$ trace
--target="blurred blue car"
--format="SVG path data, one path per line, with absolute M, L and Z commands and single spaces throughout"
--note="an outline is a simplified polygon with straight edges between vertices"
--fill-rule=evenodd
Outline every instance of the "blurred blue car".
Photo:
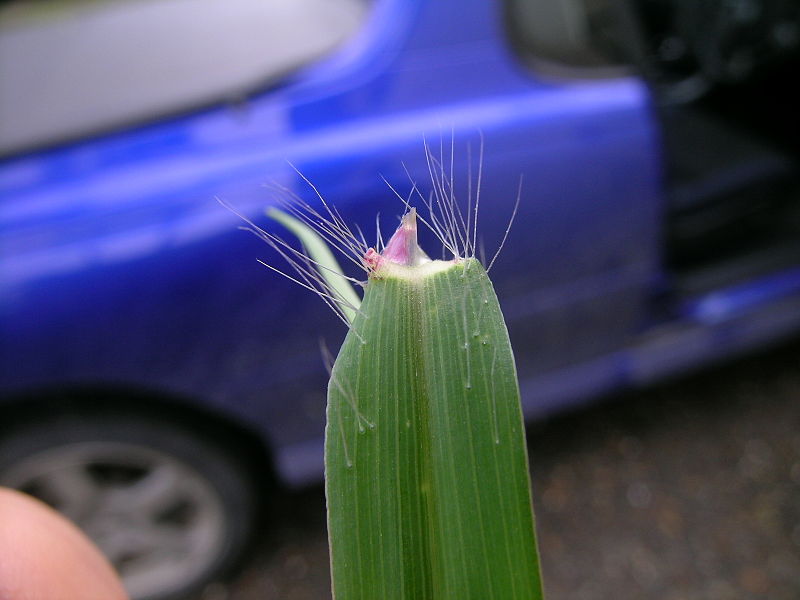
M 326 378 L 318 343 L 337 348 L 345 329 L 314 296 L 263 268 L 255 259 L 280 260 L 265 245 L 236 229 L 242 222 L 217 202 L 219 198 L 267 229 L 278 231 L 262 214 L 283 187 L 317 206 L 319 202 L 296 168 L 351 222 L 371 233 L 379 212 L 388 234 L 403 207 L 383 180 L 402 193 L 430 187 L 422 140 L 453 163 L 453 179 L 462 197 L 474 192 L 481 136 L 483 141 L 480 236 L 490 258 L 501 240 L 523 176 L 520 212 L 492 274 L 514 343 L 526 417 L 533 418 L 742 353 L 795 333 L 800 326 L 799 96 L 787 85 L 798 66 L 800 14 L 794 1 L 763 0 L 755 12 L 721 2 L 573 0 L 264 0 L 159 0 L 152 2 L 64 3 L 61 14 L 43 14 L 21 1 L 0 6 L 0 324 L 0 482 L 37 495 L 80 523 L 110 557 L 136 600 L 184 597 L 225 572 L 240 558 L 256 522 L 258 501 L 274 484 L 298 487 L 321 480 Z

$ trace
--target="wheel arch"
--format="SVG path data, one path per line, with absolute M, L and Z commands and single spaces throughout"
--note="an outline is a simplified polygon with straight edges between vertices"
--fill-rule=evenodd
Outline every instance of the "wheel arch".
M 155 418 L 195 435 L 227 454 L 245 469 L 258 493 L 264 494 L 266 487 L 278 485 L 280 481 L 275 467 L 273 449 L 265 438 L 245 423 L 229 415 L 198 404 L 190 399 L 173 393 L 127 385 L 103 384 L 85 384 L 43 388 L 17 394 L 0 400 L 0 437 L 26 425 L 64 417 L 79 418 L 83 415 L 106 415 Z

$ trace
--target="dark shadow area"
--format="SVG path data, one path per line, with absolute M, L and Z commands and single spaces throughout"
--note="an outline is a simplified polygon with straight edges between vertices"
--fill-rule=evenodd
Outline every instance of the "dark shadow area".
M 800 405 L 800 345 L 796 341 L 782 348 L 646 391 L 629 394 L 593 408 L 530 427 L 529 434 L 539 538 L 549 598 L 633 598 L 672 599 L 795 598 L 800 585 Z

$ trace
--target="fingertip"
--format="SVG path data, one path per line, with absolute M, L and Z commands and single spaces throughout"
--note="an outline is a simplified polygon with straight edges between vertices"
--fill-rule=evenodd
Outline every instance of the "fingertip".
M 72 523 L 44 503 L 22 493 L 5 488 L 0 488 L 0 598 L 14 600 L 126 600 L 127 595 L 114 569 L 89 538 Z

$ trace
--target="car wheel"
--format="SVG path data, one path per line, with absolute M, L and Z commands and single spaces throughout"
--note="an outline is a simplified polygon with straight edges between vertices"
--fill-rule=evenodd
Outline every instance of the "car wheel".
M 116 567 L 132 600 L 163 600 L 182 597 L 195 591 L 227 570 L 241 555 L 254 524 L 254 488 L 241 465 L 222 449 L 177 426 L 142 416 L 59 417 L 15 430 L 0 441 L 0 484 L 35 495 L 70 518 L 90 536 Z

